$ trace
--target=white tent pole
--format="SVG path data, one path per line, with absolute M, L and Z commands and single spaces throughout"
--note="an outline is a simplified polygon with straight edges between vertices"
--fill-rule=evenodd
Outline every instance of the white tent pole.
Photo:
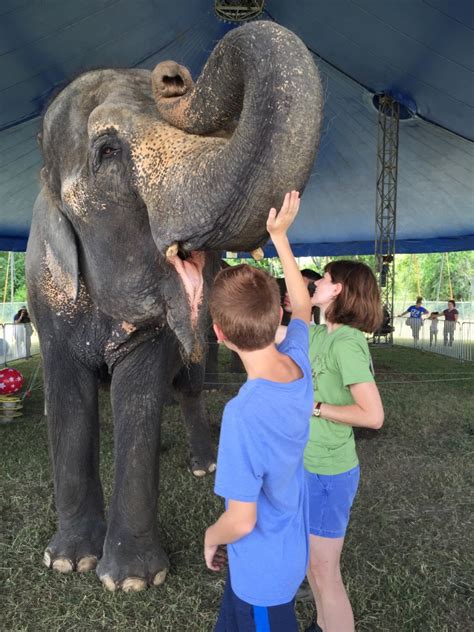
M 10 251 L 9 256 L 11 256 L 11 264 L 10 268 L 11 274 L 11 302 L 13 305 L 14 299 L 14 281 L 15 277 L 14 272 L 14 253 Z
M 444 256 L 444 254 L 443 253 L 441 257 L 440 273 L 439 280 L 438 284 L 436 297 L 436 301 L 439 302 L 440 290 L 441 285 L 443 277 Z

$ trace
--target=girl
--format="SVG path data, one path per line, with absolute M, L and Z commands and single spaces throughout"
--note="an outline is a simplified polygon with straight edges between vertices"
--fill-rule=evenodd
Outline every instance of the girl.
M 430 329 L 430 347 L 432 346 L 434 341 L 435 347 L 437 344 L 438 324 L 438 320 L 439 312 L 435 311 L 433 311 L 428 318 L 431 322 Z
M 458 311 L 455 307 L 455 301 L 452 299 L 448 301 L 448 309 L 443 310 L 443 314 L 445 319 L 444 326 L 444 346 L 448 345 L 448 336 L 449 338 L 449 346 L 453 345 L 455 327 L 458 320 Z
M 372 375 L 370 354 L 364 332 L 370 333 L 376 330 L 382 319 L 379 293 L 376 280 L 370 268 L 362 263 L 350 261 L 334 261 L 326 266 L 323 278 L 315 282 L 316 291 L 310 301 L 324 313 L 326 325 L 316 325 L 310 329 L 310 358 L 313 372 L 314 408 L 310 423 L 310 437 L 305 452 L 305 466 L 310 498 L 310 559 L 308 577 L 317 607 L 317 620 L 305 632 L 352 632 L 354 628 L 353 612 L 341 577 L 340 559 L 351 508 L 359 484 L 359 467 L 352 426 L 380 429 L 384 419 L 383 405 Z

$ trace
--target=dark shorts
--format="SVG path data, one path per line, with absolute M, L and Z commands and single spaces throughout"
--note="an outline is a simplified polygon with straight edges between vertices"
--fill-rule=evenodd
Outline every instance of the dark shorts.
M 320 475 L 305 470 L 309 496 L 309 512 L 310 534 L 330 538 L 339 538 L 344 537 L 349 522 L 350 512 L 358 487 L 361 469 L 357 466 L 346 472 L 335 475 Z
M 240 599 L 233 591 L 231 586 L 230 575 L 228 574 L 218 619 L 213 632 L 298 632 L 298 626 L 294 609 L 294 600 L 285 604 L 266 607 L 252 605 Z

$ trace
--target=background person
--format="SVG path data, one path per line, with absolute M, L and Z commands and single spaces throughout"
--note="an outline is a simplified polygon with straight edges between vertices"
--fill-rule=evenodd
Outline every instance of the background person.
M 290 298 L 286 288 L 285 278 L 281 279 L 277 279 L 280 289 L 282 300 L 283 315 L 281 324 L 286 327 L 291 319 L 292 310 Z M 315 287 L 314 282 L 321 278 L 321 275 L 316 271 L 309 269 L 304 269 L 300 271 L 307 285 L 310 297 L 313 295 Z M 317 306 L 313 306 L 311 319 L 314 324 L 319 324 L 320 320 L 320 311 Z
M 407 320 L 407 324 L 411 327 L 412 331 L 412 335 L 414 339 L 415 343 L 419 340 L 419 335 L 420 329 L 423 323 L 423 316 L 429 314 L 428 310 L 422 305 L 423 299 L 421 296 L 418 296 L 416 300 L 416 304 L 411 306 L 401 314 L 398 317 L 402 317 L 409 313 L 409 317 Z
M 431 322 L 430 327 L 430 348 L 433 344 L 437 345 L 437 340 L 439 316 L 439 312 L 433 310 L 428 318 Z
M 17 351 L 19 357 L 25 356 L 27 358 L 31 358 L 31 344 L 32 328 L 31 321 L 26 306 L 21 306 L 20 310 L 14 315 L 13 321 L 15 325 L 20 325 L 22 326 L 15 329 L 15 336 Z M 24 347 L 24 353 L 22 352 Z
M 449 346 L 453 345 L 455 327 L 458 320 L 459 313 L 455 306 L 455 301 L 451 299 L 448 302 L 448 308 L 443 311 L 444 319 L 444 328 L 443 332 L 444 338 L 444 346 L 448 346 L 448 337 L 449 339 Z
M 394 331 L 394 328 L 391 323 L 391 315 L 387 305 L 383 305 L 382 313 L 383 312 L 381 325 L 374 332 L 373 339 L 374 343 L 377 339 L 380 343 L 380 336 L 386 336 Z

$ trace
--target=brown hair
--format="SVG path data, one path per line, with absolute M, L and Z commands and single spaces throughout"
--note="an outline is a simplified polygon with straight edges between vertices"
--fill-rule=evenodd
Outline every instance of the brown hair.
M 423 301 L 423 297 L 419 296 L 416 299 L 416 303 L 417 305 L 422 303 Z
M 376 279 L 371 269 L 366 265 L 360 262 L 345 260 L 331 262 L 325 266 L 325 270 L 330 276 L 333 283 L 342 283 L 342 291 L 327 308 L 325 316 L 328 321 L 337 324 L 345 324 L 368 333 L 374 332 L 380 325 L 383 319 L 379 291 Z
M 245 351 L 253 351 L 267 347 L 275 340 L 275 334 L 280 322 L 280 293 L 276 280 L 264 272 L 246 264 L 242 264 L 221 270 L 216 277 L 212 290 L 209 305 L 213 322 L 219 325 L 227 339 L 239 349 Z

